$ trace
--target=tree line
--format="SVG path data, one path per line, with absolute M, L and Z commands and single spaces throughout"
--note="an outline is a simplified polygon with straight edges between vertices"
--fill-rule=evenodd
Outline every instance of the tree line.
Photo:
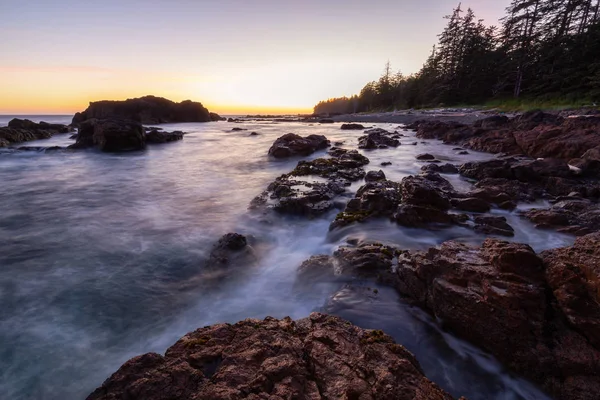
M 380 79 L 367 83 L 357 96 L 330 99 L 317 104 L 314 109 L 315 113 L 348 113 L 368 111 L 485 103 L 491 100 L 516 99 L 571 102 L 592 101 L 600 99 L 600 0 L 512 0 L 498 26 L 486 26 L 469 7 L 465 12 L 460 4 L 445 18 L 448 22 L 431 53 L 419 72 L 406 76 L 399 72 L 394 72 L 388 62 Z

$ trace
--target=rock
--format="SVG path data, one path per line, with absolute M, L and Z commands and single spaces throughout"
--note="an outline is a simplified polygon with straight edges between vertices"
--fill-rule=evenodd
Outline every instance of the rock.
M 216 113 L 212 112 L 209 113 L 210 120 L 214 122 L 219 121 L 224 121 L 227 119 L 223 117 L 222 117 Z
M 235 127 L 230 131 L 234 132 L 239 131 L 244 131 L 248 130 L 244 128 Z
M 248 245 L 247 239 L 245 236 L 235 233 L 228 233 L 219 239 L 219 241 L 213 246 L 207 262 L 207 265 L 211 267 L 217 267 L 230 266 L 233 264 L 237 264 L 241 267 L 245 267 L 249 259 L 253 258 L 252 252 Z
M 476 122 L 472 127 L 456 123 L 447 123 L 436 121 L 418 121 L 409 127 L 415 129 L 418 137 L 432 139 L 440 139 L 447 143 L 460 144 L 475 150 L 496 153 L 503 153 L 511 155 L 524 155 L 534 158 L 554 158 L 564 160 L 580 159 L 585 152 L 596 149 L 600 149 L 600 116 L 595 116 L 575 118 L 563 118 L 559 116 L 537 111 L 532 111 L 508 120 L 501 116 L 496 116 Z
M 16 143 L 35 140 L 47 139 L 56 134 L 68 133 L 73 131 L 73 129 L 66 125 L 58 124 L 51 124 L 44 122 L 36 123 L 26 119 L 13 118 L 6 127 L 0 127 L 0 147 L 7 147 L 12 143 Z
M 76 143 L 68 147 L 71 149 L 78 149 L 92 147 L 96 147 L 103 151 L 110 152 L 140 150 L 146 147 L 146 135 L 142 126 L 139 122 L 113 119 L 89 119 L 80 124 L 78 137 Z
M 450 200 L 447 192 L 453 190 L 450 183 L 436 174 L 427 174 L 429 175 L 412 176 L 404 177 L 401 184 L 402 192 L 402 199 L 403 203 L 421 206 L 429 206 L 443 210 L 448 210 L 450 207 Z
M 388 162 L 383 162 L 379 165 L 384 166 L 388 166 L 392 165 L 392 162 L 386 161 Z
M 263 320 L 249 319 L 233 324 L 219 324 L 199 329 L 186 335 L 166 351 L 165 357 L 153 352 L 133 358 L 126 363 L 89 396 L 88 400 L 128 399 L 133 400 L 186 399 L 208 400 L 231 399 L 326 399 L 449 400 L 453 398 L 426 378 L 414 356 L 382 331 L 363 330 L 339 318 L 312 312 L 311 317 L 293 322 L 289 317 L 279 320 L 269 317 Z
M 507 366 L 541 385 L 558 399 L 595 399 L 600 388 L 600 352 L 583 336 L 566 324 L 558 302 L 546 281 L 543 262 L 529 246 L 490 239 L 486 239 L 480 248 L 473 248 L 457 242 L 446 242 L 438 249 L 431 249 L 427 252 L 404 252 L 400 255 L 397 273 L 396 287 L 401 294 L 432 313 L 450 331 L 491 353 Z
M 318 121 L 320 122 L 318 123 L 325 124 L 333 124 L 334 122 L 334 120 L 330 119 L 322 119 Z
M 260 134 L 256 132 L 251 132 L 249 136 L 257 136 Z
M 325 136 L 319 135 L 310 135 L 307 137 L 302 137 L 293 133 L 289 133 L 277 139 L 271 147 L 268 154 L 276 158 L 284 158 L 298 155 L 303 156 L 307 156 L 318 150 L 324 149 L 330 146 L 330 143 Z
M 155 144 L 164 143 L 175 141 L 182 140 L 184 133 L 180 131 L 169 132 L 153 130 L 146 134 L 146 142 Z
M 111 119 L 130 120 L 146 124 L 172 123 L 185 122 L 205 122 L 214 121 L 216 114 L 211 115 L 207 109 L 200 103 L 188 100 L 177 103 L 160 97 L 150 96 L 145 97 L 129 99 L 122 101 L 110 101 L 106 100 L 94 102 L 90 102 L 88 108 L 84 111 L 75 115 L 72 122 L 73 125 L 78 125 L 88 119 Z
M 321 158 L 309 161 L 299 161 L 295 169 L 290 174 L 293 176 L 302 176 L 315 175 L 332 180 L 338 181 L 345 180 L 351 182 L 359 180 L 365 176 L 365 172 L 362 167 L 369 163 L 369 159 L 359 153 L 355 150 L 346 150 L 333 147 L 328 153 L 332 158 Z
M 573 234 L 579 236 L 585 235 L 600 230 L 600 205 L 587 200 L 577 198 L 561 200 L 548 209 L 530 209 L 521 214 L 535 224 L 537 228 L 544 229 L 554 229 L 560 232 Z
M 341 194 L 345 192 L 345 188 L 343 184 L 333 181 L 326 183 L 320 183 L 294 180 L 291 175 L 283 175 L 270 184 L 265 192 L 255 198 L 251 204 L 251 209 L 269 208 L 281 213 L 295 215 L 310 217 L 314 217 L 322 214 L 328 211 L 334 207 L 334 199 Z
M 381 181 L 386 180 L 385 173 L 381 170 L 377 171 L 370 171 L 366 174 L 365 178 L 365 182 L 370 182 Z
M 400 145 L 400 141 L 396 139 L 390 138 L 390 134 L 391 133 L 379 128 L 364 131 L 368 135 L 359 137 L 359 149 L 373 149 L 393 147 L 397 147 Z
M 490 209 L 490 204 L 486 201 L 479 198 L 469 197 L 471 198 L 456 198 L 451 201 L 453 207 L 458 210 L 471 212 L 482 213 L 488 212 Z
M 376 278 L 380 281 L 390 281 L 395 256 L 397 255 L 398 249 L 378 243 L 363 243 L 359 245 L 350 247 L 344 245 L 334 252 L 333 256 L 321 255 L 311 257 L 302 263 L 298 269 L 298 279 L 305 284 L 312 284 L 323 281 L 332 280 L 337 276 L 343 276 L 367 278 Z
M 356 222 L 362 222 L 368 218 L 377 217 L 391 217 L 398 206 L 402 201 L 400 184 L 387 180 L 375 180 L 368 182 L 358 190 L 354 198 L 349 201 L 344 211 L 338 214 L 330 226 L 330 231 Z
M 510 237 L 514 236 L 514 230 L 507 222 L 506 217 L 496 216 L 476 216 L 474 219 L 475 224 L 474 229 L 477 233 L 478 232 L 485 234 L 506 236 Z
M 448 163 L 444 164 L 431 164 L 431 163 L 421 167 L 422 172 L 428 172 L 448 174 L 457 174 L 459 171 L 457 167 L 452 164 Z
M 435 160 L 435 156 L 432 155 L 427 153 L 423 153 L 425 154 L 420 154 L 416 156 L 416 159 L 419 160 Z
M 572 247 L 551 250 L 543 252 L 541 256 L 544 261 L 547 281 L 560 308 L 572 327 L 586 337 L 588 341 L 598 349 L 600 349 L 600 233 L 596 233 L 578 238 Z
M 316 255 L 311 257 L 303 262 L 299 267 L 297 273 L 298 280 L 303 283 L 308 283 L 328 281 L 335 279 L 335 262 L 333 257 L 326 255 Z
M 350 123 L 346 124 L 342 124 L 341 127 L 342 130 L 364 130 L 365 128 L 363 125 L 355 123 Z

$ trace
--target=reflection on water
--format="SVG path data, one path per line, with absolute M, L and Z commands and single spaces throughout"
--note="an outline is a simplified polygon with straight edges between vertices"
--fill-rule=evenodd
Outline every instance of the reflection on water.
M 239 124 L 221 123 L 165 125 L 165 129 L 189 131 L 183 141 L 126 154 L 102 154 L 95 151 L 22 152 L 6 149 L 0 152 L 0 205 L 0 244 L 0 392 L 5 399 L 81 399 L 131 356 L 150 351 L 162 352 L 186 332 L 211 323 L 267 316 L 300 318 L 324 307 L 363 326 L 384 329 L 416 353 L 427 374 L 453 393 L 476 399 L 534 399 L 543 397 L 526 383 L 511 379 L 491 361 L 440 331 L 425 316 L 401 303 L 389 289 L 381 288 L 385 301 L 350 295 L 343 301 L 337 284 L 322 283 L 301 294 L 294 290 L 296 267 L 312 254 L 328 254 L 349 238 L 379 240 L 408 249 L 423 249 L 451 238 L 476 243 L 484 238 L 462 228 L 433 231 L 400 228 L 384 220 L 351 226 L 330 234 L 327 230 L 335 211 L 315 220 L 249 215 L 247 204 L 276 177 L 291 170 L 298 160 L 272 161 L 265 154 L 275 138 L 285 133 L 324 134 L 332 141 L 345 141 L 344 147 L 353 148 L 360 133 L 339 130 L 339 126 L 265 122 Z M 213 289 L 201 281 L 202 264 L 211 247 L 222 234 L 232 231 L 254 236 L 262 256 L 258 267 L 237 266 L 230 281 Z M 405 144 L 396 149 L 363 152 L 372 162 L 366 169 L 383 169 L 390 180 L 417 173 L 423 164 L 414 160 L 416 154 L 427 152 L 456 163 L 492 157 L 481 153 L 461 154 L 435 141 L 414 142 L 413 134 L 406 131 Z M 528 242 L 538 250 L 569 244 L 573 238 L 536 230 L 514 215 L 503 212 L 517 231 L 516 240 Z M 67 146 L 69 134 L 26 144 L 33 146 Z M 455 176 L 452 182 L 467 191 L 469 183 Z M 230 132 L 235 125 L 250 131 Z M 385 129 L 396 128 L 391 124 L 378 124 Z M 392 161 L 392 166 L 380 167 L 383 161 Z M 8 121 L 0 117 L 0 126 Z

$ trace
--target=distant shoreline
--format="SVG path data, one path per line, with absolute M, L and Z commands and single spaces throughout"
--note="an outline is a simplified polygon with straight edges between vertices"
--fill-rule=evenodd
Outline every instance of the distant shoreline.
M 497 115 L 501 112 L 496 111 L 473 109 L 437 109 L 439 110 L 415 111 L 400 111 L 379 113 L 357 114 L 348 114 L 331 117 L 335 122 L 353 122 L 376 123 L 389 123 L 410 124 L 420 120 L 433 120 L 445 122 L 454 121 L 467 124 L 471 124 L 478 120 L 486 118 L 493 115 Z

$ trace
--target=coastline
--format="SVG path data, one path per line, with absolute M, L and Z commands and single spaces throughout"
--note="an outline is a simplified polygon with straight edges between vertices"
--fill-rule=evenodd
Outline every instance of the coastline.
M 511 117 L 517 114 L 503 113 L 495 110 L 473 109 L 469 108 L 461 109 L 440 108 L 432 110 L 405 110 L 379 113 L 357 114 L 348 114 L 331 117 L 334 122 L 353 122 L 376 123 L 389 123 L 410 124 L 420 120 L 447 122 L 453 121 L 467 124 L 471 124 L 479 120 L 495 115 L 506 115 Z

